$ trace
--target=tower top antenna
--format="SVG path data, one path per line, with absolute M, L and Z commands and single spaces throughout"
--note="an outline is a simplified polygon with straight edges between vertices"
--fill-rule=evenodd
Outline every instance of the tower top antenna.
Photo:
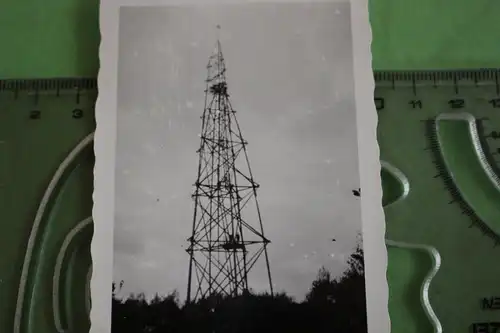
M 216 51 L 216 55 L 218 58 L 221 56 L 222 48 L 221 50 L 220 33 L 221 28 L 220 24 L 217 24 L 216 27 Z
M 217 24 L 216 27 L 216 38 L 218 42 L 220 39 L 220 34 L 221 28 L 220 24 Z

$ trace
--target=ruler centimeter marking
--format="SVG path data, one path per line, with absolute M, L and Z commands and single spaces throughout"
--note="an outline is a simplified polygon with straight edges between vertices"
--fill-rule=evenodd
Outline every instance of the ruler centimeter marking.
M 97 80 L 93 78 L 52 78 L 50 79 L 8 79 L 0 80 L 0 91 L 13 91 L 13 92 L 22 90 L 35 91 L 55 91 L 75 89 L 76 90 L 97 90 Z
M 83 108 L 92 109 L 92 114 L 97 94 L 97 80 L 94 78 L 52 78 L 48 79 L 12 79 L 0 80 L 0 106 L 4 103 L 3 108 L 9 108 L 13 111 L 19 108 L 23 113 L 30 103 L 24 102 L 31 100 L 33 109 L 29 111 L 29 118 L 33 120 L 40 120 L 42 111 L 38 108 L 45 108 L 49 107 L 57 110 L 69 107 L 72 109 L 72 117 L 76 119 L 82 118 L 84 113 Z M 50 104 L 55 102 L 57 99 L 57 104 Z M 81 104 L 84 98 L 84 105 Z M 45 101 L 41 104 L 41 99 Z
M 390 89 L 394 90 L 402 88 L 411 88 L 412 94 L 415 96 L 419 95 L 419 89 L 427 89 L 432 86 L 434 88 L 443 88 L 448 87 L 452 88 L 453 94 L 458 95 L 462 93 L 461 89 L 466 88 L 494 88 L 491 98 L 486 101 L 494 108 L 500 108 L 500 91 L 500 69 L 481 69 L 479 70 L 435 71 L 380 71 L 374 73 L 375 85 L 375 95 L 374 99 L 377 111 L 379 111 L 385 108 L 385 99 L 379 96 L 378 92 Z M 449 101 L 449 106 L 453 109 L 459 109 L 465 107 L 463 99 L 454 99 Z M 413 100 L 408 103 L 413 104 L 413 108 L 422 108 L 422 102 Z M 473 90 L 467 90 L 468 97 L 474 94 Z M 443 95 L 450 95 L 449 92 L 442 92 Z
M 494 84 L 496 93 L 500 95 L 500 69 L 478 69 L 476 70 L 443 70 L 409 71 L 374 71 L 374 77 L 377 87 L 385 87 L 389 86 L 395 89 L 397 85 L 408 86 L 412 87 L 415 94 L 418 87 L 422 85 L 428 86 L 431 81 L 434 87 L 443 86 L 453 86 L 455 93 L 459 94 L 459 87 L 463 85 L 470 85 L 477 86 Z
M 458 95 L 460 86 L 466 85 L 469 86 L 495 85 L 496 94 L 500 96 L 500 69 L 478 69 L 476 70 L 456 70 L 390 71 L 391 70 L 374 71 L 374 79 L 377 87 L 391 87 L 394 89 L 399 86 L 403 86 L 412 87 L 414 94 L 417 94 L 418 87 L 423 86 L 429 86 L 430 82 L 434 87 L 445 86 L 452 86 Z M 21 91 L 30 91 L 36 94 L 42 91 L 55 91 L 58 96 L 61 90 L 69 90 L 73 89 L 78 93 L 82 90 L 97 90 L 97 79 L 93 78 L 51 78 L 49 79 L 4 79 L 0 80 L 0 91 L 11 91 L 15 93 Z

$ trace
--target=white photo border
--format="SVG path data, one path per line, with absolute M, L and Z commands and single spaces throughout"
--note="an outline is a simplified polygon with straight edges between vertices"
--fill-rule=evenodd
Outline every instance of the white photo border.
M 229 3 L 272 2 L 276 3 L 311 2 L 306 0 L 116 0 L 101 0 L 100 9 L 100 20 L 101 42 L 99 51 L 100 65 L 98 80 L 99 93 L 96 105 L 96 129 L 94 147 L 96 160 L 94 170 L 93 216 L 94 220 L 94 234 L 91 247 L 93 272 L 91 284 L 91 297 L 92 301 L 90 333 L 109 333 L 111 329 L 111 288 L 113 280 L 113 248 L 115 193 L 115 156 L 116 144 L 118 60 L 119 26 L 119 13 L 121 7 L 142 7 L 218 3 Z M 353 57 L 360 180 L 362 191 L 361 205 L 366 289 L 368 333 L 390 333 L 390 322 L 388 310 L 387 259 L 387 249 L 385 243 L 385 220 L 382 205 L 382 191 L 380 173 L 381 168 L 377 135 L 378 116 L 373 102 L 374 82 L 371 61 L 371 43 L 372 39 L 368 8 L 368 0 L 312 0 L 316 2 L 349 2 L 350 6 L 353 47 Z

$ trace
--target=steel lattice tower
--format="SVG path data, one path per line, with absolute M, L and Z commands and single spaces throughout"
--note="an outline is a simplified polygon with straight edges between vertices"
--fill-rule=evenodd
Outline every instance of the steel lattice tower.
M 225 74 L 226 70 L 220 42 L 217 41 L 216 51 L 211 55 L 207 66 L 208 72 L 206 83 L 204 111 L 202 117 L 201 143 L 198 151 L 199 157 L 198 173 L 193 198 L 195 203 L 192 230 L 187 251 L 190 255 L 187 294 L 187 302 L 215 295 L 230 296 L 241 295 L 249 290 L 248 279 L 249 272 L 260 258 L 264 257 L 269 281 L 270 294 L 273 293 L 267 246 L 270 242 L 264 235 L 263 226 L 257 198 L 257 189 L 259 185 L 253 180 L 246 148 L 247 142 L 243 139 L 242 134 L 229 98 Z M 247 210 L 251 210 L 255 218 L 245 218 Z

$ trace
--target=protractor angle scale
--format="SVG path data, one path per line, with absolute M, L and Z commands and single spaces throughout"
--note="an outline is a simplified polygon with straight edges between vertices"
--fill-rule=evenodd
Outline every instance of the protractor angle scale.
M 390 309 L 393 332 L 443 333 L 500 333 L 500 178 L 500 88 L 499 83 L 500 71 L 495 69 L 474 70 L 403 72 L 384 71 L 375 73 L 375 103 L 378 114 L 378 138 L 382 163 L 383 202 L 385 209 L 389 263 L 388 276 L 391 286 Z M 399 276 L 405 270 L 414 270 L 408 281 L 391 281 L 391 277 Z

